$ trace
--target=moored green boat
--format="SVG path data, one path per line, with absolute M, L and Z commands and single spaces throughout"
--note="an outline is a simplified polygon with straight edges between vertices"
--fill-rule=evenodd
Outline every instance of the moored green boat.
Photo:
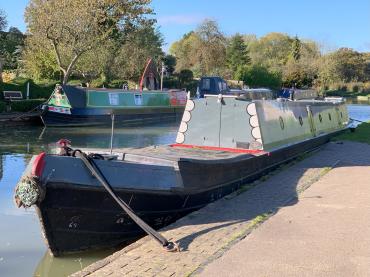
M 186 101 L 186 91 L 182 90 L 174 90 L 162 91 L 156 90 L 150 91 L 107 89 L 96 89 L 68 86 L 57 86 L 48 101 L 43 107 L 43 113 L 41 117 L 45 126 L 86 126 L 111 124 L 111 115 L 114 114 L 116 123 L 132 124 L 145 123 L 156 121 L 176 119 L 182 115 Z

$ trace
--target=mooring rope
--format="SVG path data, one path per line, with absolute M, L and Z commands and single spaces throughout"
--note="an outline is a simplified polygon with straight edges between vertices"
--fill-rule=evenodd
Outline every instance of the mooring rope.
M 46 102 L 42 103 L 38 105 L 34 108 L 30 110 L 25 113 L 24 113 L 19 116 L 14 118 L 10 118 L 9 121 L 12 121 L 23 118 L 23 117 L 27 117 L 28 115 L 29 114 L 38 109 L 43 105 L 46 104 L 44 103 Z
M 362 123 L 368 123 L 366 121 L 356 120 L 358 119 L 349 118 L 350 120 Z
M 102 173 L 95 163 L 92 157 L 87 155 L 80 150 L 76 150 L 72 153 L 77 157 L 80 158 L 95 178 L 96 178 L 112 197 L 127 214 L 132 220 L 136 223 L 151 237 L 156 241 L 161 244 L 164 249 L 169 252 L 175 252 L 180 251 L 178 244 L 173 242 L 169 241 L 158 232 L 156 231 L 146 223 L 138 216 L 135 213 L 125 201 L 124 201 L 115 193 Z

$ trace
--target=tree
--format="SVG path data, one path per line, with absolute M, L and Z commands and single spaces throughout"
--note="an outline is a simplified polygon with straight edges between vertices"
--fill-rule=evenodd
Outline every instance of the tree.
M 207 19 L 198 26 L 196 30 L 184 35 L 182 39 L 172 44 L 170 48 L 170 53 L 176 57 L 177 61 L 176 71 L 179 72 L 184 69 L 189 69 L 193 72 L 195 76 L 199 77 L 203 75 L 209 75 L 213 74 L 222 75 L 226 68 L 226 39 L 220 30 L 216 22 Z
M 182 39 L 173 43 L 168 51 L 176 58 L 176 71 L 179 72 L 184 69 L 194 68 L 198 62 L 197 54 L 197 50 L 196 46 L 199 45 L 199 38 L 193 30 L 183 36 Z
M 60 69 L 55 58 L 55 55 L 51 46 L 46 39 L 38 39 L 38 37 L 30 36 L 26 38 L 24 50 L 22 51 L 21 64 L 22 68 L 26 73 L 31 78 L 38 81 L 44 79 L 55 79 L 59 77 Z
M 18 29 L 14 27 L 10 27 L 8 31 L 9 32 L 3 32 L 0 34 L 1 46 L 1 50 L 4 62 L 4 68 L 7 69 L 15 69 L 17 68 L 19 59 L 24 45 L 24 41 L 25 37 L 22 32 Z
M 267 87 L 271 88 L 276 89 L 280 88 L 282 83 L 280 74 L 276 72 L 271 72 L 265 67 L 258 65 L 252 65 L 250 66 L 239 67 L 237 73 L 237 79 L 244 81 L 245 84 L 251 87 Z
M 193 73 L 192 71 L 188 69 L 183 69 L 185 70 L 181 70 L 178 75 L 178 79 L 179 79 L 180 86 L 184 86 L 187 82 L 189 82 L 193 80 Z
M 162 50 L 163 40 L 162 36 L 158 29 L 156 29 L 153 22 L 145 22 L 136 28 L 136 29 L 125 36 L 125 41 L 116 49 L 118 50 L 112 52 L 114 59 L 112 63 L 105 63 L 107 71 L 111 70 L 112 75 L 122 78 L 139 81 L 147 60 L 149 58 L 154 59 L 159 66 L 164 55 Z
M 175 57 L 172 55 L 166 55 L 165 57 L 164 55 L 163 62 L 166 69 L 166 72 L 170 75 L 172 75 L 174 73 L 176 66 L 176 57 Z
M 366 67 L 367 67 L 365 55 L 354 50 L 349 48 L 341 48 L 336 51 L 328 54 L 321 59 L 320 65 L 320 79 L 323 84 L 328 84 L 338 82 L 349 82 L 366 81 L 368 77 L 366 74 Z
M 286 34 L 280 33 L 270 33 L 257 40 L 252 40 L 248 45 L 249 54 L 251 58 L 253 64 L 260 65 L 269 69 L 276 72 L 281 71 L 283 67 L 289 59 L 292 41 L 293 41 L 291 37 Z
M 47 1 L 41 0 L 31 0 L 26 9 L 25 18 L 28 28 L 29 35 L 36 39 L 47 42 L 51 47 L 59 68 L 63 74 L 63 83 L 66 84 L 70 76 L 78 61 L 84 54 L 97 48 L 103 43 L 108 40 L 115 39 L 120 35 L 126 35 L 140 23 L 144 18 L 142 17 L 152 11 L 148 6 L 151 0 L 133 0 L 129 1 L 111 0 L 51 0 Z
M 296 35 L 292 43 L 291 50 L 291 57 L 294 61 L 298 61 L 300 59 L 301 55 L 301 42 L 297 36 Z
M 239 34 L 237 34 L 232 37 L 231 38 L 229 44 L 226 49 L 227 66 L 231 71 L 233 75 L 234 79 L 235 78 L 236 72 L 239 67 L 244 66 L 250 64 L 251 60 L 249 56 L 247 48 L 244 42 L 243 37 Z
M 349 48 L 341 48 L 332 54 L 333 61 L 334 71 L 338 79 L 345 82 L 358 81 L 364 81 L 365 77 L 365 71 L 366 65 L 364 57 L 362 54 Z
M 226 39 L 220 30 L 217 22 L 212 20 L 206 19 L 199 25 L 196 31 L 196 35 L 200 38 L 197 40 L 196 51 L 199 68 L 198 68 L 200 75 L 208 75 L 215 74 L 219 75 L 222 72 L 226 65 Z

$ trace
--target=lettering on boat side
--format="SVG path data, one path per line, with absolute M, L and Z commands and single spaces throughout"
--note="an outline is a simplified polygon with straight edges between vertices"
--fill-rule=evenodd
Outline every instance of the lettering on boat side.
M 167 216 L 165 217 L 160 217 L 155 219 L 154 221 L 154 225 L 158 226 L 168 223 L 172 218 L 172 216 Z
M 71 229 L 76 229 L 78 226 L 80 221 L 80 217 L 78 216 L 73 216 L 70 220 L 70 222 L 68 226 Z
M 140 94 L 135 94 L 134 97 L 135 105 L 140 106 L 142 105 L 142 95 Z

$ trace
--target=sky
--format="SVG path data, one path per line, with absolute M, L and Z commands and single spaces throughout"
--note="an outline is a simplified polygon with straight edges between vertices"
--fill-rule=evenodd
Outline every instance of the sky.
M 179 39 L 186 33 L 196 28 L 206 17 L 217 21 L 222 32 L 229 36 L 236 33 L 247 34 L 254 34 L 260 37 L 270 32 L 281 32 L 304 39 L 312 39 L 318 42 L 322 47 L 323 51 L 331 51 L 341 47 L 349 47 L 361 52 L 370 51 L 370 0 L 257 0 L 222 0 L 153 0 L 151 4 L 155 12 L 159 27 L 165 41 L 164 50 L 168 50 L 171 43 Z M 26 26 L 23 18 L 24 10 L 30 0 L 0 0 L 0 8 L 6 12 L 9 26 L 18 27 L 22 32 L 26 31 Z

